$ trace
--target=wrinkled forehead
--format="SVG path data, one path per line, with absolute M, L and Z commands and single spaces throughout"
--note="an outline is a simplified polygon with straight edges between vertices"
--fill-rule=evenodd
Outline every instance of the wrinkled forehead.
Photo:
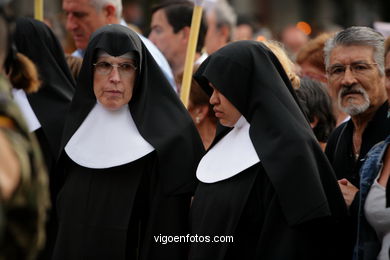
M 364 62 L 369 63 L 374 62 L 375 59 L 374 54 L 374 49 L 372 46 L 360 45 L 339 45 L 332 49 L 330 53 L 329 60 L 329 66 L 335 64 L 349 64 L 357 62 Z

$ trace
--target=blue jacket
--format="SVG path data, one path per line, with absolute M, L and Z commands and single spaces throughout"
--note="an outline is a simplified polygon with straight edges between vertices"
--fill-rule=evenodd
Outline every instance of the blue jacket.
M 377 144 L 368 152 L 364 163 L 360 170 L 360 200 L 358 212 L 358 217 L 357 238 L 355 246 L 353 260 L 376 260 L 378 254 L 381 248 L 381 245 L 378 239 L 375 231 L 368 223 L 364 214 L 364 204 L 371 186 L 378 175 L 383 165 L 383 157 L 387 147 L 390 143 L 390 134 L 385 140 Z

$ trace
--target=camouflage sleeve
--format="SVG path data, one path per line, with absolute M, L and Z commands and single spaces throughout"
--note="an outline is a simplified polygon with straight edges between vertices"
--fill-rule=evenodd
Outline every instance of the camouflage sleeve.
M 21 171 L 19 161 L 11 144 L 7 135 L 5 135 L 2 124 L 2 118 L 0 115 L 0 196 L 6 201 L 10 198 L 17 187 L 21 178 L 20 173 Z
M 20 168 L 20 181 L 18 186 L 10 198 L 6 201 L 0 200 L 2 204 L 3 214 L 0 213 L 0 221 L 3 221 L 3 230 L 0 230 L 3 235 L 3 239 L 0 245 L 0 259 L 33 259 L 44 245 L 44 229 L 46 217 L 46 213 L 49 206 L 48 184 L 47 175 L 43 160 L 36 138 L 29 133 L 26 125 L 18 108 L 11 98 L 7 82 L 0 77 L 0 117 L 10 119 L 11 125 L 4 124 L 0 127 L 10 143 L 18 160 Z

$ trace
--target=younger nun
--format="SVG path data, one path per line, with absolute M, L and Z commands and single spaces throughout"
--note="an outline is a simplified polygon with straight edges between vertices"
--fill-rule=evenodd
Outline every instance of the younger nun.
M 308 123 L 301 111 L 289 79 L 277 59 L 269 49 L 261 43 L 252 41 L 240 41 L 229 44 L 206 59 L 194 76 L 201 86 L 211 95 L 210 102 L 219 121 L 224 126 L 232 128 L 230 132 L 219 135 L 209 151 L 202 159 L 197 169 L 197 176 L 200 181 L 193 200 L 191 212 L 192 233 L 198 241 L 192 240 L 189 259 L 194 260 L 258 259 L 267 260 L 287 259 L 291 260 L 338 259 L 336 246 L 333 240 L 337 227 L 337 220 L 346 215 L 346 207 L 331 167 L 318 144 Z

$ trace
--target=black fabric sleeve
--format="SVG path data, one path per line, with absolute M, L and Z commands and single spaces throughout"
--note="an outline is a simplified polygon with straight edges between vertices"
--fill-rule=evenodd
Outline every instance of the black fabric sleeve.
M 350 215 L 353 217 L 357 217 L 358 215 L 359 206 L 360 202 L 360 191 L 358 191 L 355 195 L 355 196 L 349 209 Z
M 386 187 L 386 207 L 390 207 L 390 179 L 389 177 Z

